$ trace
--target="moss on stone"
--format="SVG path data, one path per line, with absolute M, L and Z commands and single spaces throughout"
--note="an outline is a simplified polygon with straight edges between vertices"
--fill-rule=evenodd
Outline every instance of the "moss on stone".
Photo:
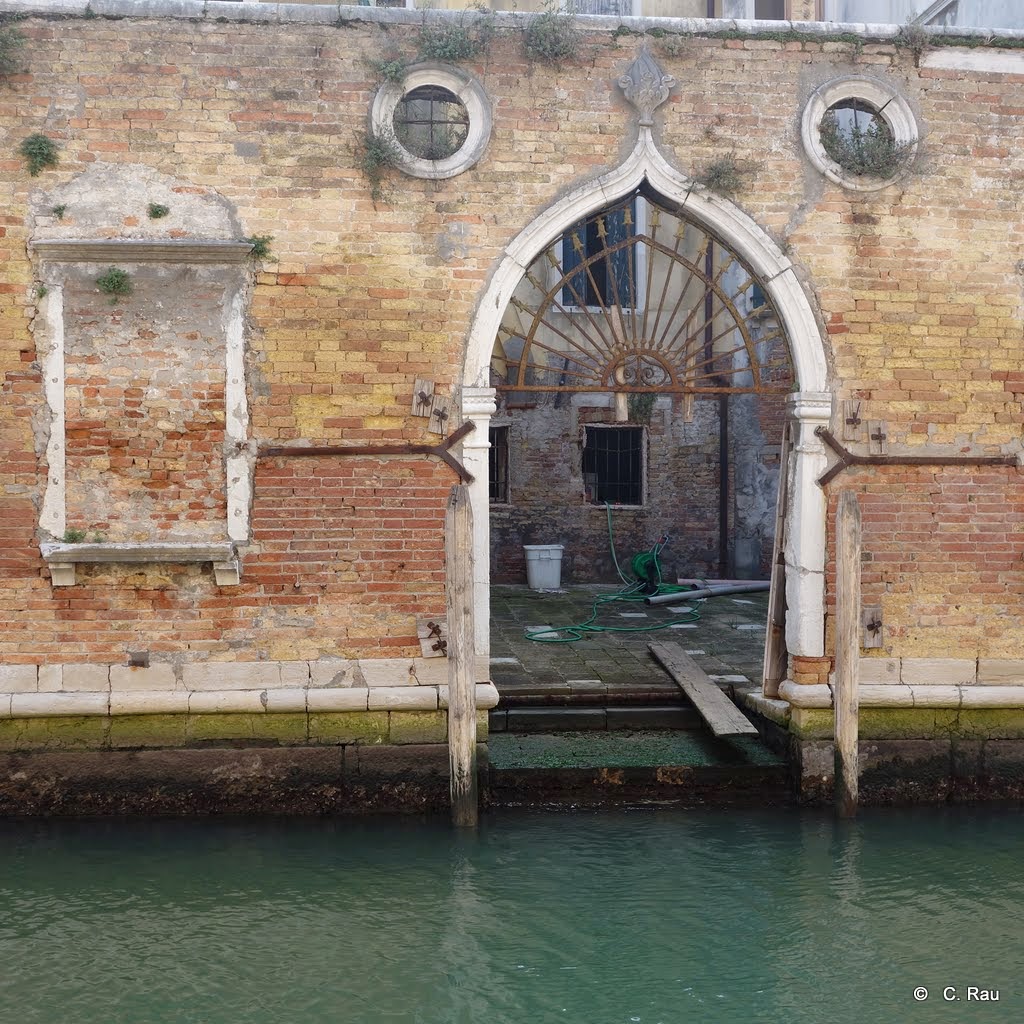
M 791 713 L 789 725 L 791 732 L 803 739 L 822 738 L 831 738 L 834 734 L 834 726 L 833 711 L 824 709 L 811 709 L 794 707 Z
M 0 721 L 0 749 L 12 751 L 39 750 L 99 750 L 108 748 L 108 735 L 109 719 L 105 716 L 58 716 L 31 718 L 11 719 Z
M 188 716 L 184 714 L 152 714 L 148 715 L 115 715 L 110 720 L 109 742 L 112 748 L 136 748 L 181 747 L 186 746 L 188 741 Z
M 861 739 L 929 739 L 959 737 L 969 739 L 1011 739 L 1024 738 L 1024 709 L 1010 708 L 891 708 L 867 707 L 860 710 L 859 735 Z M 832 710 L 793 708 L 789 730 L 802 739 L 831 739 L 835 733 Z
M 389 740 L 393 744 L 443 743 L 447 741 L 447 711 L 408 711 L 408 712 L 389 712 Z
M 374 712 L 355 711 L 351 712 L 328 712 L 309 715 L 309 742 L 315 744 L 382 744 L 388 741 L 389 725 L 387 712 Z
M 284 745 L 303 744 L 307 741 L 307 716 L 303 713 L 256 713 L 248 714 L 188 715 L 187 736 L 189 741 L 209 742 L 219 740 L 252 740 L 275 741 Z
M 972 709 L 959 713 L 955 735 L 970 739 L 1015 739 L 1024 738 L 1024 708 L 987 708 L 985 709 Z

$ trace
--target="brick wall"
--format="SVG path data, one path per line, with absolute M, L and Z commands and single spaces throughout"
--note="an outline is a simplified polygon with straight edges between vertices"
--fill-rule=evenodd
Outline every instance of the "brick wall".
M 470 67 L 492 97 L 495 130 L 478 167 L 447 182 L 394 177 L 392 204 L 374 206 L 359 168 L 358 140 L 376 84 L 366 58 L 415 54 L 416 24 L 269 25 L 186 20 L 27 18 L 26 73 L 8 77 L 0 98 L 6 140 L 0 153 L 0 244 L 5 267 L 0 289 L 0 439 L 1 655 L 6 660 L 117 659 L 140 632 L 189 657 L 239 658 L 359 654 L 384 648 L 414 654 L 414 613 L 441 607 L 437 523 L 451 474 L 428 463 L 353 461 L 313 473 L 307 461 L 261 464 L 256 477 L 254 539 L 241 589 L 217 591 L 206 567 L 82 569 L 83 585 L 53 591 L 38 555 L 36 526 L 45 476 L 44 403 L 32 328 L 37 267 L 27 249 L 59 189 L 90 168 L 146 169 L 216 195 L 240 236 L 272 235 L 273 259 L 254 265 L 247 319 L 247 383 L 256 442 L 433 441 L 409 410 L 413 379 L 429 376 L 442 394 L 455 391 L 477 299 L 504 246 L 558 196 L 620 162 L 632 144 L 634 117 L 614 83 L 637 51 L 636 39 L 592 31 L 583 60 L 554 68 L 526 63 L 517 32 L 500 33 L 486 62 Z M 752 169 L 735 203 L 784 245 L 826 323 L 836 396 L 861 400 L 863 416 L 887 421 L 891 449 L 992 452 L 1017 445 L 1021 431 L 1019 178 L 1024 171 L 1018 74 L 939 70 L 886 42 L 705 39 L 670 34 L 650 41 L 654 54 L 679 83 L 657 117 L 656 136 L 669 159 L 691 176 L 730 152 Z M 1018 554 L 1013 530 L 996 543 L 970 492 L 977 484 L 993 509 L 1015 509 L 1016 471 L 985 476 L 942 474 L 943 522 L 965 526 L 968 547 L 955 573 L 939 566 L 951 553 L 937 546 L 933 569 L 905 557 L 867 588 L 893 587 L 883 598 L 893 651 L 914 656 L 944 642 L 1010 651 L 1024 640 L 1013 600 Z M 883 76 L 900 90 L 917 114 L 924 139 L 918 162 L 904 182 L 874 193 L 848 193 L 817 175 L 804 157 L 797 128 L 804 101 L 817 84 L 853 72 Z M 902 524 L 931 513 L 934 483 L 879 470 L 863 485 L 874 501 L 892 500 Z M 15 151 L 19 140 L 40 130 L 61 143 L 61 166 L 31 179 Z M 428 519 L 392 509 L 419 472 Z M 907 543 L 891 528 L 869 538 L 869 550 Z M 939 612 L 953 590 L 969 610 Z M 214 417 L 196 429 L 215 448 Z M 275 517 L 295 500 L 303 516 Z M 328 478 L 339 505 L 323 506 Z M 950 613 L 971 622 L 936 622 Z M 173 521 L 189 516 L 184 498 Z
M 1017 658 L 1020 652 L 1018 626 L 1024 581 L 1024 500 L 1020 495 L 1016 468 L 892 467 L 885 470 L 849 473 L 830 486 L 830 519 L 834 517 L 839 492 L 848 488 L 857 494 L 862 516 L 862 602 L 882 606 L 886 653 L 897 652 L 909 657 Z M 830 637 L 834 626 L 834 551 L 830 551 L 827 611 Z
M 113 301 L 94 284 L 105 268 L 95 267 L 72 270 L 64 289 L 67 527 L 114 541 L 222 538 L 225 518 L 224 429 L 224 342 L 216 325 L 224 284 L 218 281 L 219 272 L 205 269 L 202 282 L 194 272 L 180 268 L 169 272 L 146 265 L 132 270 L 132 298 Z

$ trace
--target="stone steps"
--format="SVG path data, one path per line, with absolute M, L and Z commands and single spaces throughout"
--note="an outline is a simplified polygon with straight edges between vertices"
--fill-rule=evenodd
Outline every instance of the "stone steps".
M 687 702 L 676 683 L 636 683 L 627 685 L 605 684 L 590 684 L 586 686 L 575 684 L 502 684 L 499 688 L 500 707 L 507 709 L 518 708 L 544 707 L 647 706 L 654 704 L 669 706 Z
M 785 763 L 756 739 L 748 737 L 721 741 L 696 729 L 651 731 L 645 730 L 606 732 L 580 730 L 555 734 L 492 734 L 488 743 L 489 802 L 494 806 L 587 805 L 651 806 L 664 805 L 692 806 L 740 804 L 761 806 L 786 803 L 789 799 Z
M 549 734 L 570 731 L 602 731 L 632 729 L 677 730 L 699 729 L 703 725 L 694 707 L 678 702 L 670 704 L 580 706 L 534 706 L 505 708 L 500 706 L 489 713 L 489 729 L 491 733 Z

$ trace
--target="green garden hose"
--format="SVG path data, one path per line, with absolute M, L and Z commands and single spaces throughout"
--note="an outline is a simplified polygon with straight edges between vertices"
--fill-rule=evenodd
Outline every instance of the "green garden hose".
M 597 625 L 596 620 L 603 605 L 619 601 L 644 601 L 650 595 L 679 593 L 682 598 L 691 587 L 663 583 L 659 554 L 668 542 L 668 537 L 661 537 L 650 550 L 634 555 L 630 565 L 635 578 L 631 580 L 624 575 L 617 559 L 613 535 L 611 505 L 606 502 L 610 550 L 616 570 L 625 587 L 612 595 L 595 598 L 591 615 L 582 623 L 525 632 L 525 639 L 541 643 L 574 643 L 588 635 L 606 632 L 619 633 L 634 633 L 654 631 L 697 621 L 701 616 L 696 609 L 668 622 L 634 627 L 620 627 Z

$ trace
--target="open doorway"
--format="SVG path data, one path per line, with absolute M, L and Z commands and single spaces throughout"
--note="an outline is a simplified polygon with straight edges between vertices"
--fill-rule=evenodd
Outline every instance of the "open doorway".
M 690 580 L 769 580 L 775 559 L 776 507 L 788 397 L 796 382 L 786 335 L 761 279 L 745 261 L 709 231 L 649 189 L 641 188 L 572 225 L 533 260 L 512 296 L 497 331 L 490 371 L 498 402 L 490 429 L 490 571 L 493 584 L 522 584 L 527 575 L 526 552 L 539 545 L 559 548 L 561 585 L 575 587 L 668 590 Z M 717 668 L 731 655 L 741 663 L 731 675 L 748 677 L 763 651 L 766 595 L 732 601 L 738 635 L 719 645 Z M 619 650 L 626 615 L 639 632 L 646 614 L 653 629 L 665 625 L 666 615 L 615 608 L 609 648 Z

